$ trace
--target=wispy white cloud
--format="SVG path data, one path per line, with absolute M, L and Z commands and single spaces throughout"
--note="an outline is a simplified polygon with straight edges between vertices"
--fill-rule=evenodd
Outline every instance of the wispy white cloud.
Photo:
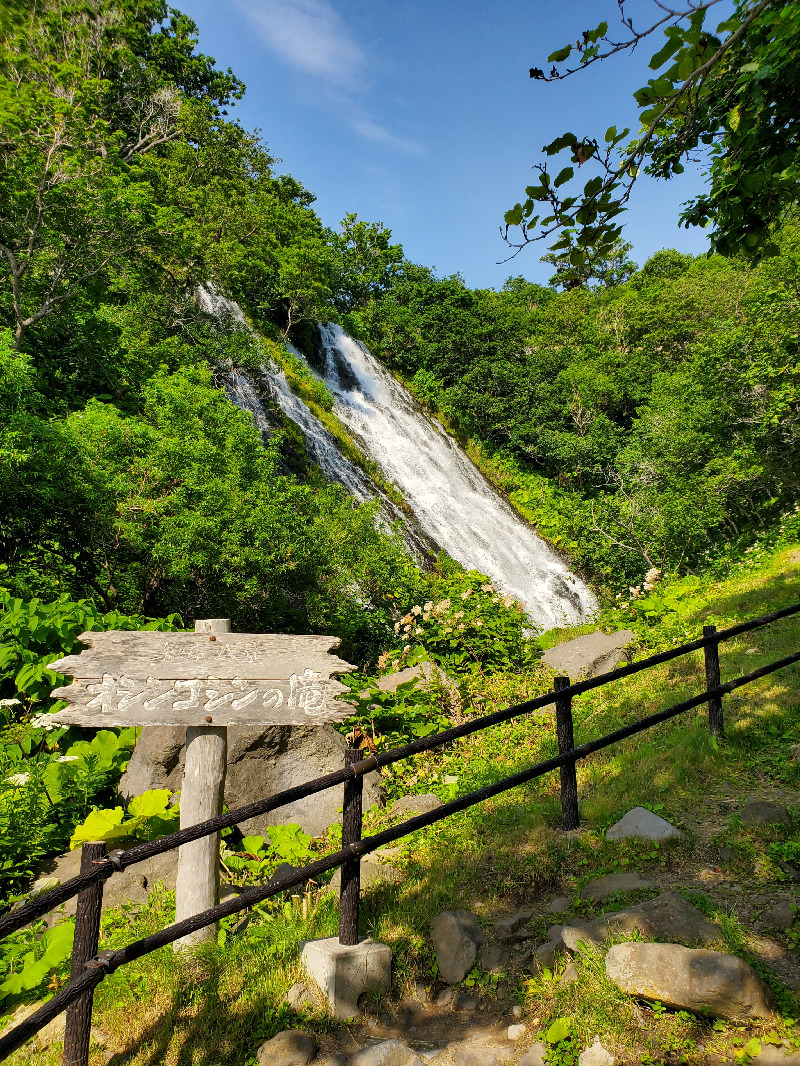
M 361 136 L 368 140 L 383 144 L 409 154 L 422 154 L 423 150 L 421 143 L 395 135 L 385 127 L 368 118 L 352 116 L 349 121 L 352 129 Z
M 329 0 L 234 0 L 236 7 L 251 20 L 269 47 L 294 68 L 321 81 L 327 87 L 326 102 L 355 133 L 365 139 L 407 154 L 422 154 L 423 148 L 419 143 L 395 134 L 367 114 L 358 99 L 369 86 L 369 61 L 352 30 Z
M 254 22 L 269 45 L 293 66 L 309 74 L 321 77 L 335 85 L 355 86 L 366 65 L 366 60 L 351 31 L 329 0 L 235 0 L 236 6 Z

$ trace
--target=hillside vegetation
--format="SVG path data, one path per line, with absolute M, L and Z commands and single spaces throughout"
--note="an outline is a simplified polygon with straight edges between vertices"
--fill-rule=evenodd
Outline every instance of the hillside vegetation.
M 385 226 L 347 215 L 336 232 L 321 224 L 310 192 L 278 166 L 263 140 L 232 118 L 245 86 L 200 51 L 194 22 L 158 0 L 7 0 L 0 10 L 0 852 L 0 909 L 26 897 L 43 861 L 103 826 L 128 840 L 157 836 L 176 824 L 166 793 L 122 807 L 115 791 L 136 739 L 134 730 L 52 729 L 50 691 L 62 681 L 46 664 L 75 650 L 84 629 L 190 629 L 196 617 L 229 616 L 235 630 L 332 633 L 358 671 L 352 679 L 355 715 L 341 728 L 363 744 L 380 749 L 550 690 L 553 675 L 540 661 L 543 648 L 595 627 L 635 630 L 634 656 L 693 639 L 705 622 L 725 625 L 799 600 L 800 231 L 793 213 L 775 221 L 773 253 L 758 265 L 718 255 L 698 258 L 667 250 L 566 292 L 511 277 L 500 291 L 478 290 L 408 260 Z M 427 925 L 438 909 L 468 906 L 486 922 L 560 891 L 571 895 L 591 876 L 630 865 L 684 891 L 722 922 L 726 947 L 759 965 L 780 998 L 782 1037 L 794 1039 L 790 964 L 770 969 L 749 925 L 758 894 L 785 892 L 787 864 L 800 860 L 797 810 L 785 832 L 748 832 L 718 802 L 744 796 L 795 797 L 800 721 L 797 668 L 790 668 L 726 699 L 728 743 L 712 743 L 700 711 L 590 760 L 578 771 L 584 829 L 574 837 L 558 833 L 558 801 L 552 776 L 420 834 L 394 857 L 407 876 L 368 895 L 361 930 L 393 944 L 396 999 L 420 981 L 438 991 Z M 298 429 L 276 410 L 268 440 L 225 393 L 227 375 L 276 362 L 352 459 L 401 506 L 404 501 L 338 425 L 327 390 L 285 345 L 290 341 L 313 361 L 321 322 L 336 321 L 366 343 L 456 437 L 511 502 L 595 586 L 602 611 L 578 631 L 532 632 L 521 604 L 444 555 L 423 565 L 408 555 L 399 531 L 376 524 L 377 502 L 358 504 L 311 463 Z M 258 1041 L 298 1020 L 282 999 L 298 973 L 298 943 L 336 930 L 336 897 L 319 884 L 301 900 L 268 903 L 243 925 L 224 923 L 219 943 L 186 963 L 163 951 L 114 974 L 97 993 L 96 1019 L 126 1063 L 250 1066 Z M 567 1013 L 584 1039 L 598 1032 L 633 1061 L 690 1061 L 700 1043 L 733 1053 L 736 1029 L 654 1012 L 645 1036 L 628 1001 L 612 997 L 590 958 L 570 985 L 553 972 L 474 974 L 469 987 L 492 1004 L 520 1004 L 532 1031 Z M 555 752 L 550 708 L 386 772 L 386 798 L 430 791 L 447 800 Z M 696 690 L 704 678 L 696 655 L 576 701 L 577 740 L 597 735 Z M 71 923 L 46 933 L 40 924 L 0 944 L 0 1008 L 5 1014 L 51 994 L 66 979 Z M 315 840 L 288 828 L 271 840 L 230 835 L 225 853 L 238 885 L 336 846 L 338 828 Z M 687 829 L 687 840 L 674 850 L 608 845 L 603 829 L 636 803 L 650 806 Z M 723 647 L 723 674 L 731 677 L 798 647 L 796 618 Z M 172 920 L 175 900 L 159 887 L 146 906 L 107 913 L 103 946 L 120 944 Z M 378 690 L 381 674 L 430 661 L 454 679 L 454 688 Z M 249 325 L 207 314 L 197 292 L 208 284 L 241 306 Z M 342 1042 L 346 1031 L 313 1010 L 302 1024 Z M 783 964 L 797 940 L 790 929 L 774 949 Z M 388 824 L 385 808 L 368 813 L 370 829 Z M 50 1066 L 59 1054 L 51 1049 L 32 1059 Z

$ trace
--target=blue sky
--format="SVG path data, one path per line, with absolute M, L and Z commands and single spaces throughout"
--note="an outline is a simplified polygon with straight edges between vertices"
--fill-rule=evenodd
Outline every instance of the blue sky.
M 647 62 L 662 42 L 644 43 L 637 55 L 618 57 L 557 84 L 530 81 L 528 67 L 545 65 L 548 54 L 606 17 L 615 29 L 616 0 L 427 0 L 207 0 L 174 0 L 200 27 L 200 48 L 245 81 L 248 93 L 235 112 L 246 128 L 259 128 L 272 153 L 284 160 L 278 169 L 290 172 L 317 196 L 316 207 L 325 224 L 335 227 L 347 212 L 388 225 L 410 259 L 435 268 L 440 275 L 461 272 L 469 285 L 498 287 L 512 273 L 545 283 L 553 269 L 538 261 L 545 248 L 532 245 L 510 263 L 497 264 L 510 253 L 498 234 L 504 211 L 521 199 L 545 144 L 566 130 L 601 137 L 610 124 L 636 126 L 631 92 L 646 80 Z M 689 170 L 670 182 L 641 181 L 627 215 L 624 236 L 634 244 L 633 257 L 641 263 L 658 248 L 673 246 L 696 254 L 708 248 L 704 231 L 678 228 L 679 205 L 703 188 L 701 173 Z M 654 6 L 647 0 L 632 0 L 626 9 L 645 20 Z

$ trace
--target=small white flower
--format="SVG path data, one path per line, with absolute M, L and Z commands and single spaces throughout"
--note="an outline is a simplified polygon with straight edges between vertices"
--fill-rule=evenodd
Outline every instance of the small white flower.
M 9 698 L 0 700 L 0 708 L 10 708 L 16 706 L 22 706 L 21 700 L 14 698 Z
M 430 618 L 430 614 L 429 612 L 425 612 L 422 616 L 423 621 L 427 622 Z
M 56 761 L 59 763 L 69 763 L 79 761 L 79 756 L 74 756 L 65 755 L 58 757 Z
M 428 601 L 425 603 L 423 608 L 425 612 L 429 612 L 433 609 L 434 605 L 432 601 Z
M 399 633 L 401 627 L 400 622 L 396 622 L 394 626 L 394 631 L 395 633 Z
M 30 773 L 17 773 L 5 779 L 6 783 L 19 787 L 24 785 L 30 780 Z
M 486 584 L 481 586 L 481 590 L 486 593 L 491 593 L 495 592 L 493 584 Z
M 471 594 L 471 590 L 467 590 L 461 593 L 461 597 L 464 601 L 469 598 Z
M 47 713 L 42 713 L 32 717 L 30 724 L 33 728 L 42 729 L 49 731 L 56 728 L 56 723 L 53 722 L 51 714 Z
M 482 627 L 483 623 L 482 619 L 477 619 L 475 622 L 475 626 L 478 627 Z

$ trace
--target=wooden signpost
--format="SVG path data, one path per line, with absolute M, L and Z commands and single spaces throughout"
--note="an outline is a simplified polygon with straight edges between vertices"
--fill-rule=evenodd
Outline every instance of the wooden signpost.
M 52 691 L 53 698 L 68 700 L 69 706 L 52 716 L 53 723 L 94 728 L 163 725 L 187 727 L 184 779 L 181 795 L 180 824 L 182 829 L 221 814 L 227 758 L 227 727 L 231 725 L 313 725 L 340 721 L 352 714 L 351 707 L 333 698 L 348 689 L 332 677 L 356 668 L 329 653 L 341 643 L 337 637 L 231 633 L 229 619 L 196 620 L 194 633 L 115 631 L 82 633 L 80 639 L 89 649 L 54 661 L 48 668 L 74 678 L 73 684 Z M 219 834 L 180 846 L 176 890 L 176 922 L 219 903 Z M 217 936 L 213 925 L 176 942 L 176 950 Z

